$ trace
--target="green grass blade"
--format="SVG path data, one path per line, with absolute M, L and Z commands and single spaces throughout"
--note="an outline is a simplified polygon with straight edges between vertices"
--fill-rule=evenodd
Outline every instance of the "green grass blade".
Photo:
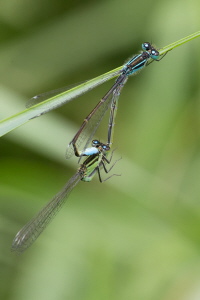
M 121 66 L 109 72 L 99 76 L 93 79 L 79 85 L 58 95 L 52 97 L 36 105 L 21 112 L 10 117 L 0 121 L 0 136 L 2 136 L 14 129 L 24 124 L 30 120 L 50 111 L 74 99 L 92 89 L 117 76 L 122 67 Z M 160 54 L 162 55 L 175 48 L 200 36 L 200 31 L 197 32 L 179 40 L 167 46 L 166 46 L 159 50 Z
M 70 101 L 100 85 L 109 80 L 117 76 L 118 72 L 119 72 L 120 68 L 118 68 L 111 71 L 86 82 L 79 85 L 58 95 L 52 97 L 34 106 L 12 116 L 0 121 L 0 136 L 2 136 L 14 129 L 24 124 L 30 120 L 34 118 L 38 117 Z

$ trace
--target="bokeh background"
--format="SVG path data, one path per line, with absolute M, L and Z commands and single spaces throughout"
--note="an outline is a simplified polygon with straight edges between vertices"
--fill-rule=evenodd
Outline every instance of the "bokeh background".
M 65 148 L 85 117 L 111 85 L 111 81 L 58 109 L 28 123 L 1 138 L 0 149 L 0 298 L 16 300 L 90 299 L 185 300 L 195 300 L 200 299 L 200 137 L 200 61 L 199 57 L 200 39 L 196 39 L 168 53 L 162 61 L 154 63 L 136 76 L 130 78 L 120 97 L 113 148 L 117 148 L 113 160 L 123 157 L 116 165 L 112 172 L 122 175 L 100 184 L 97 177 L 90 183 L 80 183 L 71 194 L 66 204 L 47 229 L 29 250 L 19 257 L 10 252 L 11 243 L 18 230 L 56 194 L 77 169 L 77 159 L 65 160 Z M 161 48 L 200 29 L 199 11 L 200 4 L 198 0 L 149 1 L 108 0 L 104 1 L 10 0 L 1 2 L 0 17 L 0 117 L 3 119 L 23 110 L 28 99 L 36 94 L 92 78 L 121 65 L 132 55 L 140 51 L 142 42 L 149 41 Z M 96 138 L 101 135 L 106 138 L 106 118 Z

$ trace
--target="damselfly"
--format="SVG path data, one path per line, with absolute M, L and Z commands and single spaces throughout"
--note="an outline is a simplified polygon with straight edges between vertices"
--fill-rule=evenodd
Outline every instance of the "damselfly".
M 100 124 L 103 117 L 108 109 L 111 108 L 110 113 L 110 117 L 108 133 L 108 145 L 112 144 L 112 140 L 114 121 L 114 115 L 116 111 L 115 107 L 117 106 L 118 99 L 120 95 L 122 89 L 128 79 L 129 76 L 133 74 L 142 69 L 152 61 L 156 61 L 160 60 L 160 56 L 158 52 L 150 43 L 146 42 L 142 44 L 142 48 L 143 52 L 137 55 L 132 58 L 119 70 L 117 72 L 113 71 L 113 73 L 105 76 L 102 80 L 102 82 L 106 82 L 110 77 L 108 76 L 118 76 L 118 77 L 114 84 L 95 107 L 87 117 L 85 118 L 83 123 L 68 146 L 66 153 L 66 158 L 70 158 L 74 153 L 78 156 L 80 156 L 79 149 L 86 149 L 90 143 L 97 129 Z M 52 91 L 35 96 L 28 101 L 27 107 L 30 107 L 44 101 L 51 100 L 43 111 L 36 116 L 38 116 L 49 111 L 58 107 L 64 103 L 69 101 L 77 97 L 76 92 L 70 99 L 65 100 L 65 92 L 70 88 L 65 88 Z M 95 81 L 91 86 L 93 85 L 93 87 L 99 85 Z M 89 88 L 83 92 L 85 92 L 91 89 Z
M 72 190 L 81 180 L 89 183 L 97 172 L 101 183 L 103 181 L 101 177 L 100 170 L 102 167 L 107 174 L 111 170 L 115 163 L 111 166 L 109 170 L 106 168 L 106 164 L 110 164 L 112 158 L 112 154 L 109 160 L 106 156 L 110 148 L 108 145 L 102 143 L 97 140 L 93 140 L 92 147 L 86 149 L 82 155 L 87 157 L 83 163 L 80 166 L 77 171 L 66 184 L 40 212 L 18 232 L 13 241 L 12 246 L 12 251 L 17 251 L 15 252 L 21 253 L 31 246 L 33 242 L 34 242 L 47 226 L 63 205 Z M 106 180 L 112 176 L 106 178 Z

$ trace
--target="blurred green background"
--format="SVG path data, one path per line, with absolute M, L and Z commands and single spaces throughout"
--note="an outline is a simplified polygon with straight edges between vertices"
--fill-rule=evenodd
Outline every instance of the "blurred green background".
M 200 61 L 199 57 L 200 39 L 196 39 L 168 53 L 162 61 L 153 63 L 137 76 L 130 78 L 120 97 L 113 148 L 117 148 L 113 159 L 123 158 L 116 165 L 113 172 L 122 175 L 100 184 L 96 177 L 92 183 L 80 183 L 71 194 L 67 203 L 48 228 L 28 251 L 19 257 L 11 253 L 10 248 L 13 238 L 20 228 L 53 197 L 77 169 L 77 159 L 65 161 L 65 149 L 84 118 L 113 83 L 109 82 L 60 108 L 28 123 L 1 138 L 0 155 L 0 298 L 6 300 L 64 299 L 77 300 L 89 299 L 186 300 L 200 299 L 200 160 L 199 146 L 200 142 Z M 200 4 L 197 0 L 142 1 L 114 0 L 100 1 L 10 0 L 1 2 L 0 19 L 0 76 L 1 80 L 0 97 L 0 117 L 3 119 L 23 110 L 28 99 L 36 94 L 92 78 L 119 66 L 141 49 L 141 43 L 145 41 L 152 42 L 159 48 L 199 30 L 200 24 L 199 14 Z M 102 136 L 106 137 L 106 119 L 100 130 Z

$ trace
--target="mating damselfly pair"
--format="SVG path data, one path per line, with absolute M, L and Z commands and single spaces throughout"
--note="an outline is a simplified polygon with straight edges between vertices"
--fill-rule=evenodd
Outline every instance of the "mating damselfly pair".
M 110 164 L 112 157 L 112 153 L 109 160 L 107 156 L 110 150 L 112 144 L 114 128 L 114 124 L 117 110 L 118 99 L 123 87 L 127 81 L 129 76 L 142 69 L 152 61 L 154 60 L 159 61 L 160 57 L 159 53 L 150 43 L 146 42 L 142 44 L 142 53 L 136 55 L 127 62 L 119 72 L 119 75 L 114 84 L 84 120 L 84 121 L 67 148 L 66 155 L 66 159 L 70 158 L 74 154 L 81 159 L 84 155 L 86 158 L 75 173 L 58 194 L 28 223 L 18 232 L 14 239 L 12 246 L 12 251 L 22 252 L 32 245 L 32 244 L 43 231 L 53 218 L 65 202 L 69 194 L 79 181 L 91 181 L 95 174 L 98 173 L 99 179 L 102 182 L 100 171 L 102 168 L 107 174 L 109 170 L 105 165 Z M 97 140 L 92 140 L 95 133 L 108 108 L 110 112 L 106 142 L 105 144 Z M 33 97 L 30 101 L 31 105 L 35 105 L 40 101 L 48 100 L 48 95 L 52 95 L 54 91 Z M 91 142 L 92 141 L 92 147 L 88 147 Z

